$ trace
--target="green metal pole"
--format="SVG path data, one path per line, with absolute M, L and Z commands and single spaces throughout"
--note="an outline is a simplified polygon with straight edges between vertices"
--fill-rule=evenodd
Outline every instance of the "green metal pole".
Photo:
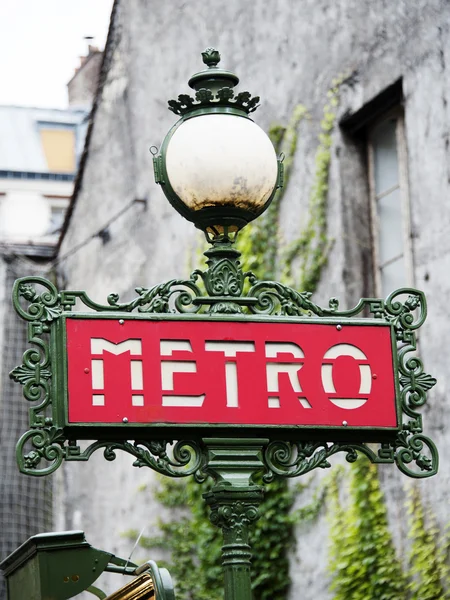
M 237 491 L 222 489 L 214 489 L 205 496 L 206 501 L 211 507 L 211 522 L 223 530 L 222 564 L 224 577 L 225 600 L 251 600 L 253 596 L 251 586 L 251 560 L 252 554 L 249 542 L 249 529 L 251 524 L 259 518 L 258 508 L 263 496 L 263 489 L 254 487 L 256 489 Z
M 259 518 L 259 506 L 263 498 L 264 490 L 262 486 L 255 485 L 252 481 L 252 476 L 263 468 L 262 455 L 263 448 L 269 441 L 265 439 L 209 439 L 202 440 L 207 447 L 208 455 L 207 472 L 215 479 L 215 484 L 211 491 L 203 495 L 211 510 L 210 518 L 213 524 L 221 528 L 223 533 L 222 562 L 224 577 L 225 600 L 252 600 L 251 575 L 251 549 L 249 543 L 249 531 L 251 524 Z

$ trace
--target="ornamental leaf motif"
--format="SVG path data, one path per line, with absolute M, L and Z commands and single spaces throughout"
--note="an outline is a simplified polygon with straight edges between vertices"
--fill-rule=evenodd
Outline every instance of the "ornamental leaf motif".
M 209 309 L 210 314 L 242 314 L 242 309 L 237 303 L 229 302 L 217 302 L 211 306 L 210 311 Z
M 243 105 L 248 103 L 249 102 L 251 98 L 251 94 L 248 92 L 246 91 L 242 91 L 244 92 L 240 92 L 236 97 L 236 103 L 239 104 Z
M 339 443 L 331 444 L 320 442 L 316 443 L 310 442 L 291 443 L 289 442 L 272 442 L 267 447 L 264 457 L 264 461 L 267 468 L 267 472 L 263 478 L 266 483 L 272 481 L 275 475 L 287 477 L 296 477 L 307 473 L 317 468 L 328 469 L 331 465 L 328 459 L 335 454 L 339 452 L 345 452 L 347 462 L 354 462 L 357 458 L 357 451 L 358 449 L 376 462 L 376 457 L 370 449 L 362 444 L 343 444 Z
M 50 307 L 48 306 L 44 306 L 43 310 L 43 314 L 40 320 L 44 322 L 50 322 L 56 319 L 62 314 L 62 310 L 61 306 Z
M 201 88 L 196 92 L 195 96 L 196 100 L 202 103 L 206 103 L 211 102 L 213 98 L 213 94 L 211 90 L 206 88 Z
M 178 100 L 180 103 L 182 107 L 187 108 L 191 107 L 194 101 L 193 100 L 189 95 L 185 94 L 182 94 L 178 96 Z
M 422 454 L 419 454 L 416 459 L 416 463 L 419 468 L 424 471 L 431 471 L 433 468 L 432 464 L 432 460 L 428 457 Z
M 135 290 L 139 296 L 129 303 L 119 303 L 119 296 L 116 294 L 110 294 L 107 299 L 109 306 L 114 309 L 127 312 L 131 312 L 137 308 L 139 312 L 148 313 L 159 313 L 163 314 L 172 312 L 169 304 L 172 296 L 175 296 L 175 306 L 179 312 L 196 312 L 198 307 L 192 308 L 193 299 L 201 295 L 200 291 L 194 282 L 194 277 L 189 280 L 172 280 L 155 286 L 151 288 L 145 288 L 139 287 Z
M 250 276 L 250 281 L 255 284 L 249 291 L 249 296 L 257 297 L 257 302 L 250 306 L 251 311 L 258 314 L 277 314 L 287 316 L 304 316 L 305 314 L 313 314 L 318 316 L 322 316 L 326 314 L 333 314 L 337 307 L 337 303 L 336 299 L 331 299 L 332 305 L 330 309 L 324 309 L 311 301 L 311 292 L 298 292 L 294 289 L 277 282 L 263 281 L 256 282 L 254 276 Z
M 240 296 L 243 286 L 244 278 L 242 271 L 231 261 L 227 259 L 223 259 L 210 268 L 207 272 L 204 277 L 205 286 L 209 294 L 213 296 Z
M 234 97 L 234 93 L 233 89 L 228 87 L 224 87 L 217 91 L 216 97 L 220 99 L 218 100 L 224 101 L 226 102 Z
M 213 524 L 224 529 L 234 530 L 236 537 L 236 542 L 242 541 L 246 533 L 248 526 L 259 518 L 258 505 L 248 502 L 236 501 L 229 505 L 220 506 L 218 505 L 213 505 L 210 515 L 210 519 Z
M 168 101 L 168 106 L 169 110 L 178 115 L 182 116 L 196 109 L 206 105 L 230 106 L 244 111 L 249 114 L 257 109 L 260 101 L 260 97 L 256 96 L 252 98 L 250 92 L 242 92 L 235 96 L 232 88 L 228 87 L 223 87 L 215 95 L 210 89 L 202 88 L 197 91 L 194 98 L 188 95 L 184 94 L 179 95 L 177 100 L 172 99 Z
M 432 388 L 437 382 L 435 378 L 430 375 L 425 373 L 420 373 L 418 376 L 412 373 L 411 376 L 404 376 L 400 377 L 400 383 L 402 387 L 407 387 L 405 386 L 411 385 L 412 389 L 420 388 L 426 391 Z
M 184 113 L 182 112 L 180 103 L 175 100 L 169 100 L 168 102 L 168 106 L 169 110 L 178 115 L 182 115 Z
M 36 369 L 32 369 L 24 365 L 22 365 L 17 367 L 10 372 L 10 378 L 15 381 L 23 385 L 36 380 Z M 42 379 L 49 379 L 51 376 L 51 371 L 48 369 L 40 369 L 39 374 Z
M 259 105 L 260 97 L 258 96 L 254 96 L 247 104 L 247 109 L 248 113 L 252 113 L 253 112 L 257 109 Z

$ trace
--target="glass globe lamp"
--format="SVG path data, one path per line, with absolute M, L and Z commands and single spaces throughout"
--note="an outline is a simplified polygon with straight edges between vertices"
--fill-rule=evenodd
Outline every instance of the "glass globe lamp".
M 269 205 L 278 187 L 282 186 L 282 165 L 268 136 L 249 116 L 257 107 L 259 99 L 244 91 L 236 95 L 233 88 L 239 81 L 235 74 L 217 68 L 220 56 L 216 50 L 209 48 L 202 55 L 207 68 L 191 77 L 189 84 L 195 91 L 195 98 L 182 94 L 175 100 L 169 101 L 169 109 L 182 117 L 168 133 L 163 142 L 160 153 L 154 157 L 155 178 L 175 209 L 209 236 L 223 235 L 226 227 L 226 234 L 236 232 L 263 212 Z

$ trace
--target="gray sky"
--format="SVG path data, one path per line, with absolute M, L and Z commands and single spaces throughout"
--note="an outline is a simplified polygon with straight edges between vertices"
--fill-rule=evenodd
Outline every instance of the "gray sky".
M 102 49 L 105 43 L 113 0 L 0 0 L 0 104 L 7 104 L 63 108 L 67 107 L 67 95 L 66 84 L 73 75 L 75 67 L 79 65 L 79 57 L 86 54 L 88 43 L 98 46 Z M 84 36 L 94 36 L 95 40 L 88 42 L 83 39 Z

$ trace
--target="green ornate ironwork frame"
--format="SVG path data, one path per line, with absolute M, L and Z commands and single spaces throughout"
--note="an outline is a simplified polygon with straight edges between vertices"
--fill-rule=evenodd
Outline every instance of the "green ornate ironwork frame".
M 189 431 L 189 440 L 160 439 L 151 428 L 142 428 L 135 442 L 128 441 L 131 430 L 123 426 L 123 435 L 95 429 L 89 431 L 103 436 L 83 450 L 61 422 L 57 363 L 62 360 L 57 344 L 57 330 L 66 316 L 71 315 L 77 301 L 98 314 L 120 317 L 136 311 L 142 315 L 184 318 L 200 315 L 207 319 L 262 319 L 293 322 L 323 319 L 327 322 L 349 323 L 363 313 L 371 316 L 364 321 L 368 323 L 386 323 L 393 328 L 397 341 L 397 359 L 401 420 L 400 429 L 388 438 L 380 436 L 379 447 L 364 442 L 352 432 L 330 432 L 329 441 L 318 439 L 310 429 L 291 437 L 276 427 L 269 431 L 253 431 L 248 427 L 240 429 L 240 435 L 268 438 L 263 446 L 261 468 L 265 470 L 264 481 L 270 481 L 274 476 L 295 477 L 319 468 L 328 468 L 330 456 L 343 451 L 348 462 L 356 461 L 358 452 L 365 454 L 374 463 L 395 463 L 402 472 L 412 477 L 430 477 L 438 470 L 438 452 L 433 442 L 423 434 L 422 416 L 417 410 L 426 403 L 426 393 L 437 381 L 424 372 L 422 360 L 416 355 L 416 331 L 424 322 L 427 314 L 426 301 L 423 293 L 415 289 L 403 288 L 394 292 L 385 300 L 374 298 L 363 298 L 353 309 L 340 311 L 337 299 L 332 298 L 325 309 L 314 303 L 309 292 L 299 292 L 276 281 L 259 281 L 252 273 L 241 271 L 239 255 L 226 235 L 215 238 L 212 249 L 205 252 L 208 267 L 205 271 L 195 270 L 187 280 L 174 279 L 149 288 L 136 288 L 137 296 L 129 302 L 121 303 L 117 294 L 109 294 L 106 306 L 92 301 L 84 291 L 57 290 L 51 282 L 39 277 L 25 277 L 16 281 L 13 291 L 13 304 L 19 316 L 28 322 L 28 338 L 32 347 L 25 351 L 22 364 L 11 371 L 10 378 L 23 385 L 25 398 L 34 404 L 29 410 L 30 428 L 17 443 L 17 460 L 22 473 L 39 476 L 53 473 L 64 461 L 87 461 L 95 451 L 102 449 L 106 460 L 114 460 L 118 449 L 135 457 L 134 466 L 151 468 L 160 473 L 174 477 L 194 475 L 199 482 L 208 475 L 208 454 L 203 431 L 198 436 Z M 219 435 L 230 436 L 225 426 Z

